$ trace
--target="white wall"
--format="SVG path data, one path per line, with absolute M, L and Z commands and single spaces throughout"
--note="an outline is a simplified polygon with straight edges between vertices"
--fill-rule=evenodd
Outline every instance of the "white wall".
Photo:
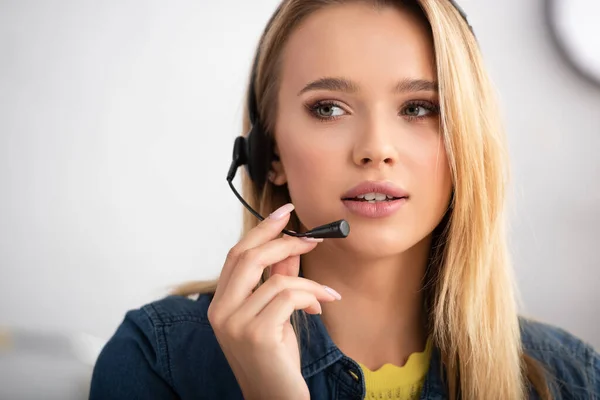
M 241 209 L 225 181 L 234 136 L 239 134 L 244 86 L 255 43 L 277 0 L 222 2 L 194 1 L 117 1 L 91 2 L 60 0 L 54 2 L 10 0 L 0 4 L 0 325 L 81 331 L 104 337 L 111 335 L 126 310 L 162 296 L 169 285 L 191 279 L 216 277 L 227 249 L 237 240 Z M 600 271 L 597 259 L 600 219 L 600 95 L 567 69 L 545 36 L 540 1 L 463 0 L 500 93 L 509 131 L 515 178 L 517 208 L 512 219 L 515 263 L 527 313 L 566 328 L 600 348 Z

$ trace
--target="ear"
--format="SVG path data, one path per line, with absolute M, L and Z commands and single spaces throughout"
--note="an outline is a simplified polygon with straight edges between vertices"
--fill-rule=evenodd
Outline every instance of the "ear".
M 284 185 L 287 181 L 287 177 L 282 163 L 280 158 L 279 153 L 277 146 L 274 146 L 274 152 L 275 154 L 272 161 L 271 166 L 268 177 L 269 181 L 275 185 L 278 186 Z

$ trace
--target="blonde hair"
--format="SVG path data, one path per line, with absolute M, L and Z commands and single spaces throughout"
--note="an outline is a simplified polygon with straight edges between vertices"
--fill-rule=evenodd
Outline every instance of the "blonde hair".
M 505 200 L 509 173 L 505 139 L 492 86 L 486 73 L 478 45 L 467 24 L 450 1 L 430 0 L 397 1 L 361 0 L 377 7 L 392 5 L 416 10 L 430 27 L 433 40 L 440 96 L 441 126 L 454 185 L 454 191 L 450 210 L 436 231 L 426 278 L 428 313 L 433 341 L 440 351 L 447 378 L 447 386 L 452 399 L 522 399 L 526 397 L 527 379 L 544 398 L 551 398 L 544 371 L 533 359 L 525 355 L 522 349 L 513 278 L 507 247 L 505 225 Z M 284 0 L 259 44 L 255 85 L 256 97 L 261 120 L 269 133 L 273 130 L 277 100 L 279 59 L 287 39 L 299 23 L 310 14 L 328 5 L 347 3 L 354 0 Z M 260 192 L 244 173 L 242 183 L 245 199 L 264 216 L 290 200 L 286 190 L 267 183 Z M 214 292 L 217 281 L 193 282 L 180 286 L 174 293 L 181 295 Z M 258 220 L 248 213 L 244 213 L 242 236 L 258 224 Z M 250 125 L 246 109 L 243 125 L 244 132 L 248 132 Z M 289 228 L 299 230 L 298 219 L 291 219 Z

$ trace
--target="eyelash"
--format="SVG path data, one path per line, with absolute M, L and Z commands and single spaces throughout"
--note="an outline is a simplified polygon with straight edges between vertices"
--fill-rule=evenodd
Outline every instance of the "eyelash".
M 418 100 L 410 100 L 402 106 L 402 110 L 405 110 L 410 107 L 421 107 L 429 111 L 430 114 L 423 116 L 405 116 L 408 121 L 421 120 L 439 114 L 439 105 L 433 103 L 428 101 Z M 329 100 L 325 100 L 307 104 L 306 106 L 310 114 L 320 122 L 328 122 L 336 120 L 342 116 L 324 117 L 319 115 L 317 110 L 322 107 L 333 107 L 344 108 L 337 103 Z

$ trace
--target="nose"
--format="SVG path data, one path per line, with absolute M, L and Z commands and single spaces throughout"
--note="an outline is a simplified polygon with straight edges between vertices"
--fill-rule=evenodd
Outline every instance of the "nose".
M 392 166 L 397 162 L 398 155 L 393 140 L 393 129 L 384 122 L 380 120 L 371 123 L 363 131 L 356 140 L 353 152 L 353 161 L 358 166 L 370 166 L 378 168 L 385 165 Z

